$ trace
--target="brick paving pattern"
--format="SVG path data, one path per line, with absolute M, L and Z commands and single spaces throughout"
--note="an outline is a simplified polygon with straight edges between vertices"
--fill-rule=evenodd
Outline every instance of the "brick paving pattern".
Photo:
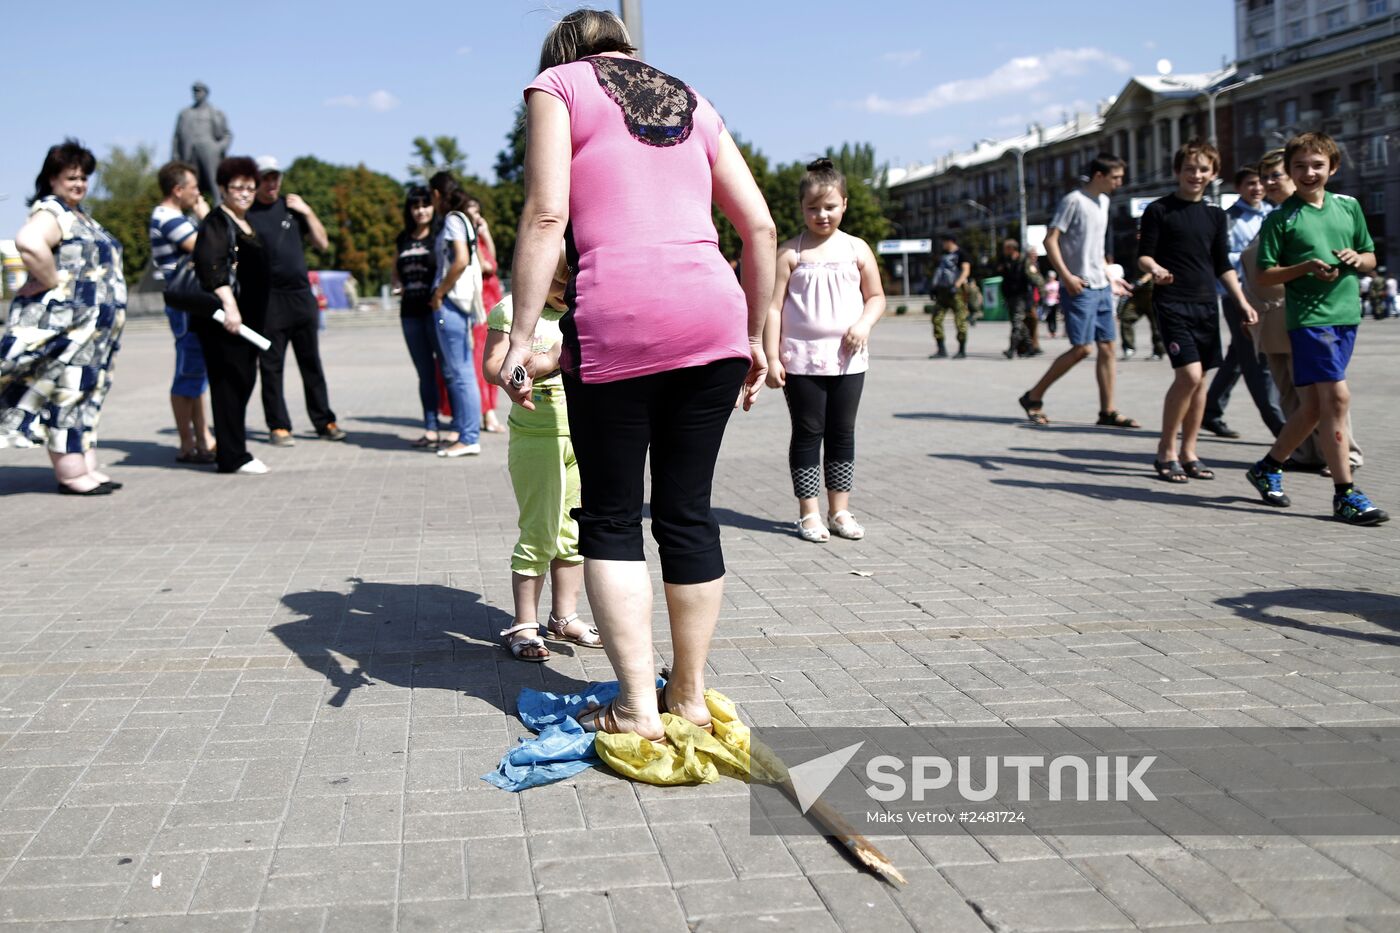
M 167 395 L 172 353 L 162 321 L 130 328 L 102 429 L 106 463 L 127 488 L 105 501 L 58 498 L 42 451 L 0 450 L 0 926 L 0 930 L 736 930 L 1105 930 L 1134 928 L 1330 931 L 1400 929 L 1400 836 L 884 837 L 878 841 L 911 881 L 898 891 L 858 872 L 824 839 L 750 837 L 745 787 L 734 780 L 692 789 L 637 786 L 600 771 L 514 796 L 478 780 L 522 731 L 512 707 L 520 686 L 568 689 L 612 675 L 603 653 L 556 646 L 549 665 L 515 664 L 496 645 L 510 608 L 508 557 L 515 525 L 502 436 L 486 436 L 481 459 L 444 461 L 406 447 L 417 434 L 412 374 L 395 319 L 370 313 L 336 319 L 322 346 L 346 444 L 315 441 L 296 402 L 297 448 L 253 447 L 273 470 L 267 477 L 224 477 L 174 464 Z M 775 392 L 732 424 L 715 488 L 731 573 L 710 678 L 754 724 L 1356 725 L 1400 722 L 1400 524 L 1357 530 L 1328 522 L 1329 481 L 1290 473 L 1291 511 L 1265 508 L 1239 476 L 1266 442 L 1241 385 L 1229 413 L 1246 438 L 1202 443 L 1221 479 L 1172 488 L 1149 477 L 1166 363 L 1119 363 L 1121 408 L 1150 427 L 1135 433 L 1096 428 L 1092 365 L 1084 364 L 1048 395 L 1049 429 L 1024 423 L 1014 399 L 1041 374 L 1043 361 L 1004 361 L 1005 323 L 976 327 L 968 361 L 930 361 L 927 321 L 891 318 L 877 331 L 861 419 L 855 505 L 869 538 L 813 546 L 792 536 L 785 405 Z M 1384 507 L 1400 511 L 1395 367 L 1400 325 L 1366 323 L 1354 365 L 1355 421 L 1368 457 L 1361 484 Z M 668 653 L 663 614 L 656 615 L 659 653 Z M 301 398 L 292 366 L 288 398 Z

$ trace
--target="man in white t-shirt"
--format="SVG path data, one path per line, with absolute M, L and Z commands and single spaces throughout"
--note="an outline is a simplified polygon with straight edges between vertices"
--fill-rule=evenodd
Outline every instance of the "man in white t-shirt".
M 182 256 L 193 252 L 199 223 L 211 209 L 199 191 L 196 169 L 186 162 L 173 161 L 161 167 L 157 175 L 163 199 L 152 211 L 148 230 L 155 278 L 160 281 L 173 272 Z M 203 398 L 207 388 L 207 376 L 202 348 L 188 321 L 187 313 L 166 307 L 166 314 L 175 339 L 176 359 L 175 373 L 170 392 L 170 400 L 180 441 L 177 462 L 212 464 L 214 439 L 208 426 Z
M 1056 358 L 1040 381 L 1017 400 L 1034 424 L 1050 423 L 1043 410 L 1043 395 L 1055 382 L 1097 348 L 1096 372 L 1100 398 L 1099 425 L 1127 428 L 1141 427 L 1136 421 L 1118 414 L 1113 403 L 1115 366 L 1114 343 L 1116 336 L 1113 287 L 1106 272 L 1106 239 L 1110 196 L 1124 182 L 1125 168 L 1123 160 L 1113 155 L 1100 153 L 1088 166 L 1089 181 L 1060 200 L 1045 241 L 1045 251 L 1060 280 L 1060 303 L 1071 348 Z

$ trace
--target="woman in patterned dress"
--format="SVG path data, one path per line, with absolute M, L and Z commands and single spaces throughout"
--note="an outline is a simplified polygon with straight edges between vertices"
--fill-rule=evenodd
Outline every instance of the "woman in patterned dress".
M 37 181 L 28 221 L 14 237 L 29 277 L 10 306 L 6 333 L 0 340 L 0 447 L 46 444 L 60 493 L 74 495 L 106 495 L 122 487 L 99 469 L 94 448 L 102 405 L 111 384 L 111 371 L 125 320 L 126 295 L 120 242 L 80 208 L 97 161 L 91 152 L 71 138 L 49 149 Z

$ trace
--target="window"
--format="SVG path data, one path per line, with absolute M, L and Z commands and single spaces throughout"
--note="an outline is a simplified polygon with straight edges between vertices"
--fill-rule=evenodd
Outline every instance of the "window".
M 1329 31 L 1339 29 L 1345 27 L 1348 21 L 1346 6 L 1339 6 L 1326 11 L 1322 15 L 1324 28 Z
M 1270 50 L 1274 47 L 1273 31 L 1268 31 L 1251 37 L 1251 42 L 1253 49 L 1256 53 L 1266 52 Z
M 1340 89 L 1330 89 L 1314 93 L 1313 98 L 1313 109 L 1319 110 L 1324 117 L 1328 117 L 1336 115 L 1340 101 Z
M 1366 213 L 1373 215 L 1383 215 L 1385 212 L 1385 193 L 1382 191 L 1370 191 L 1367 197 L 1367 208 Z
M 1289 99 L 1282 102 L 1281 109 L 1281 122 L 1287 127 L 1292 127 L 1298 122 L 1298 103 L 1297 99 Z
M 1252 137 L 1258 134 L 1258 114 L 1256 109 L 1252 107 L 1245 107 L 1243 114 L 1242 125 L 1243 135 L 1247 137 Z
M 1389 4 L 1388 0 L 1367 0 L 1366 5 L 1366 16 L 1371 17 L 1378 16 L 1386 14 L 1389 10 Z
M 1286 26 L 1286 31 L 1287 41 L 1291 43 L 1303 41 L 1306 37 L 1305 23 L 1301 20 L 1290 21 Z

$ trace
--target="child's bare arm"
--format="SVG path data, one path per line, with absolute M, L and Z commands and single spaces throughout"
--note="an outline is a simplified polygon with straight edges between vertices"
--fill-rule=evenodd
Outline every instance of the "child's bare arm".
M 1219 277 L 1227 292 L 1241 310 L 1242 318 L 1246 326 L 1254 325 L 1258 320 L 1258 315 L 1243 293 L 1237 273 L 1232 268 Z
M 1351 249 L 1345 249 L 1332 251 L 1339 261 L 1354 268 L 1360 275 L 1372 272 L 1376 268 L 1377 262 L 1374 252 L 1361 253 Z
M 1276 266 L 1259 269 L 1256 279 L 1257 284 L 1263 287 L 1271 287 L 1283 285 L 1309 274 L 1313 275 L 1323 281 L 1335 281 L 1339 272 L 1331 265 L 1320 259 L 1311 259 L 1291 266 Z

